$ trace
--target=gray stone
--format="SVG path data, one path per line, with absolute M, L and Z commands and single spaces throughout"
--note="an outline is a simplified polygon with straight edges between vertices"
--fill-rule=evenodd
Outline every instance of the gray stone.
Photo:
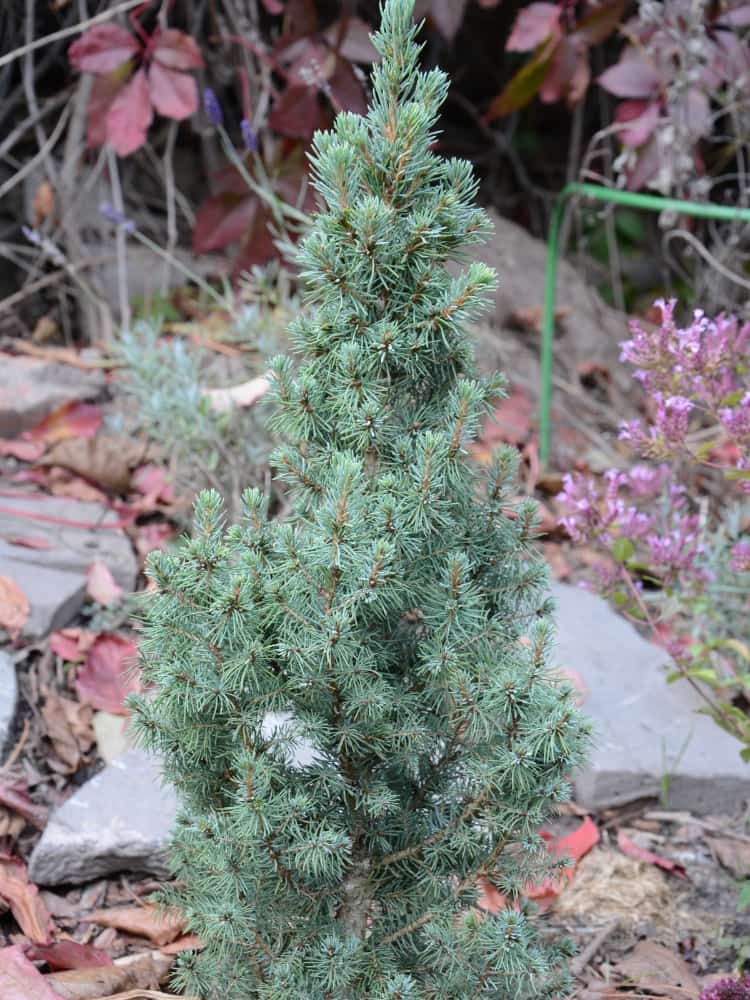
M 118 584 L 127 592 L 134 590 L 138 569 L 137 560 L 129 539 L 117 525 L 118 515 L 99 504 L 49 496 L 2 497 L 0 521 L 0 574 L 11 578 L 27 596 L 31 605 L 31 614 L 22 634 L 29 639 L 36 639 L 57 628 L 64 627 L 74 616 L 86 599 L 86 572 L 93 561 L 100 560 L 109 568 Z M 32 548 L 7 541 L 16 536 L 37 538 L 51 546 L 46 548 Z
M 133 748 L 84 785 L 53 814 L 30 859 L 29 872 L 32 882 L 43 885 L 78 884 L 123 870 L 145 872 L 164 878 L 168 873 L 166 850 L 167 840 L 177 812 L 177 802 L 173 791 L 161 783 L 158 765 L 142 751 Z
M 12 658 L 5 652 L 0 649 L 0 753 L 2 752 L 8 739 L 15 711 L 17 698 L 17 685 L 15 668 Z
M 97 370 L 89 371 L 72 366 L 31 357 L 0 354 L 0 437 L 12 438 L 36 425 L 46 416 L 62 405 L 71 401 L 96 398 L 105 386 L 104 374 Z
M 706 716 L 697 713 L 703 702 L 686 682 L 667 683 L 668 658 L 663 651 L 643 638 L 630 623 L 613 611 L 603 599 L 580 588 L 555 583 L 553 591 L 557 606 L 557 644 L 554 660 L 557 665 L 580 673 L 589 691 L 582 709 L 595 721 L 596 739 L 588 767 L 575 778 L 576 801 L 591 808 L 620 803 L 645 795 L 666 795 L 669 807 L 701 813 L 734 813 L 750 793 L 750 768 L 739 757 L 741 745 Z

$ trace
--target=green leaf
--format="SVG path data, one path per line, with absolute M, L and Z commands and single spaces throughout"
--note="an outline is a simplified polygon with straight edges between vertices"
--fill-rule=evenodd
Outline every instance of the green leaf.
M 619 563 L 626 564 L 632 558 L 635 552 L 635 546 L 631 539 L 623 537 L 619 537 L 615 541 L 612 547 L 612 555 Z
M 553 59 L 560 44 L 560 39 L 551 38 L 537 49 L 534 55 L 514 76 L 499 95 L 494 98 L 485 114 L 485 121 L 490 122 L 525 107 L 535 97 L 550 71 Z
M 750 747 L 745 747 L 740 751 L 740 755 L 743 761 L 747 762 L 750 761 Z

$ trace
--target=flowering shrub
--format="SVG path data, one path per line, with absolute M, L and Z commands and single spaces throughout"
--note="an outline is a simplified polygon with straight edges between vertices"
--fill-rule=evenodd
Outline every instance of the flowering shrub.
M 598 569 L 596 585 L 633 619 L 649 626 L 674 659 L 677 668 L 673 677 L 686 676 L 701 692 L 714 719 L 748 745 L 742 755 L 750 759 L 750 718 L 732 702 L 736 693 L 750 694 L 750 630 L 747 613 L 750 602 L 750 537 L 745 537 L 750 507 L 742 493 L 750 493 L 750 377 L 745 361 L 750 340 L 750 325 L 725 314 L 711 320 L 698 310 L 684 329 L 675 322 L 675 302 L 658 302 L 660 321 L 652 330 L 634 321 L 630 339 L 622 345 L 622 358 L 635 366 L 634 376 L 649 393 L 649 417 L 624 424 L 619 434 L 641 460 L 626 471 L 612 469 L 600 480 L 578 474 L 567 475 L 559 498 L 565 514 L 560 521 L 575 542 L 596 545 L 609 559 Z M 720 474 L 738 492 L 734 504 L 712 504 L 709 493 L 698 494 L 702 476 L 707 485 Z
M 706 194 L 699 143 L 711 135 L 722 112 L 712 109 L 712 105 L 729 110 L 745 98 L 750 66 L 750 49 L 741 31 L 750 25 L 750 5 L 740 2 L 712 6 L 700 0 L 640 0 L 638 17 L 622 27 L 629 41 L 616 64 L 599 76 L 598 83 L 611 94 L 624 99 L 614 114 L 624 152 L 616 163 L 622 180 L 632 189 L 652 187 L 666 194 L 678 191 L 700 197 Z
M 700 1000 L 750 1000 L 750 976 L 745 976 L 741 979 L 735 979 L 725 978 L 705 988 L 701 993 Z

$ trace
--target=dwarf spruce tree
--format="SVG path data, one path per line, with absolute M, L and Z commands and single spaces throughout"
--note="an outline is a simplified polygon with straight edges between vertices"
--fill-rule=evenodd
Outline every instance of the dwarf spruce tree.
M 372 107 L 366 117 L 340 113 L 331 133 L 316 135 L 311 163 L 323 207 L 299 253 L 311 303 L 293 331 L 304 362 L 276 361 L 276 427 L 286 441 L 273 462 L 293 501 L 292 515 L 269 522 L 261 492 L 247 491 L 243 523 L 226 528 L 217 494 L 205 493 L 198 502 L 194 535 L 175 552 L 151 559 L 154 588 L 144 612 L 143 670 L 153 689 L 135 707 L 136 723 L 147 744 L 163 756 L 165 773 L 183 802 L 171 849 L 176 880 L 173 896 L 206 948 L 182 957 L 177 984 L 194 995 L 225 1000 L 536 1000 L 566 995 L 565 946 L 539 942 L 523 891 L 556 868 L 537 831 L 545 817 L 568 797 L 567 775 L 581 760 L 588 736 L 567 688 L 547 672 L 551 636 L 546 571 L 533 549 L 535 506 L 513 501 L 514 453 L 501 451 L 489 474 L 477 472 L 465 455 L 499 381 L 477 379 L 463 325 L 477 312 L 495 276 L 476 262 L 452 278 L 445 267 L 487 231 L 469 163 L 442 160 L 430 149 L 447 79 L 440 71 L 419 72 L 411 0 L 386 0 L 376 44 L 383 58 L 374 71 Z M 505 896 L 507 906 L 494 916 L 478 907 L 478 893 L 490 882 Z

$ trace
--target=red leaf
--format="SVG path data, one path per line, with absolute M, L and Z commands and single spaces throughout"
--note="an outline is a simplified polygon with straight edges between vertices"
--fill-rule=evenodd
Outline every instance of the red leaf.
M 618 134 L 622 143 L 631 147 L 639 147 L 649 139 L 657 126 L 660 114 L 660 105 L 657 101 L 635 100 L 624 100 L 618 106 L 615 113 L 615 120 L 619 127 Z
M 35 427 L 26 434 L 29 439 L 35 441 L 42 441 L 49 444 L 73 438 L 91 438 L 95 436 L 101 427 L 103 416 L 101 408 L 96 405 L 72 401 L 60 407 L 48 416 Z
M 143 558 L 150 552 L 156 549 L 164 549 L 169 541 L 175 534 L 174 528 L 170 525 L 164 522 L 150 523 L 138 528 L 136 539 L 136 547 L 140 556 Z
M 43 442 L 37 442 L 26 440 L 14 440 L 0 439 L 0 455 L 5 456 L 13 457 L 21 461 L 30 462 L 34 462 L 41 457 L 45 450 L 45 446 Z
M 203 69 L 204 61 L 199 48 L 194 38 L 187 34 L 176 29 L 167 29 L 163 31 L 157 30 L 154 35 L 153 58 L 165 67 L 176 70 Z
M 149 90 L 149 83 L 144 69 L 140 68 L 120 91 L 113 101 L 106 117 L 106 141 L 110 143 L 119 156 L 126 156 L 132 154 L 144 144 L 147 132 L 153 120 L 153 112 Z
M 25 934 L 36 944 L 46 944 L 50 942 L 54 926 L 50 915 L 35 885 L 29 883 L 26 865 L 20 859 L 0 854 L 0 897 L 7 902 L 17 922 Z
M 88 567 L 87 578 L 87 593 L 95 601 L 104 606 L 108 606 L 118 603 L 123 595 L 123 588 L 118 585 L 106 564 L 100 560 L 96 560 Z
M 536 48 L 552 35 L 559 36 L 560 32 L 559 20 L 561 9 L 557 4 L 540 2 L 531 4 L 519 12 L 505 47 L 506 51 L 527 52 Z
M 679 878 L 687 880 L 688 876 L 685 867 L 681 863 L 665 858 L 635 844 L 624 832 L 620 829 L 617 841 L 619 849 L 628 856 L 637 860 L 654 865 Z
M 98 637 L 97 632 L 91 632 L 78 628 L 69 628 L 51 633 L 49 639 L 49 648 L 63 659 L 69 662 L 82 662 L 86 654 Z
M 320 124 L 320 108 L 317 88 L 302 84 L 291 84 L 276 101 L 269 117 L 269 124 L 275 131 L 290 137 L 309 141 Z
M 45 946 L 36 946 L 30 950 L 29 957 L 35 961 L 44 961 L 54 971 L 63 971 L 108 966 L 114 965 L 113 959 L 101 949 L 69 939 L 64 939 Z
M 346 59 L 336 57 L 336 69 L 329 80 L 329 94 L 337 111 L 352 111 L 361 115 L 366 114 L 367 104 L 365 92 L 361 80 L 352 66 Z
M 659 94 L 661 86 L 661 78 L 651 62 L 637 49 L 630 47 L 623 52 L 618 63 L 611 67 L 599 76 L 597 81 L 604 89 L 618 97 L 639 98 L 652 98 Z
M 447 41 L 452 42 L 455 38 L 463 21 L 467 0 L 432 0 L 429 10 L 430 18 L 441 34 Z
M 107 74 L 96 76 L 93 81 L 87 111 L 87 143 L 90 148 L 96 148 L 107 142 L 106 125 L 107 116 L 113 102 L 125 83 L 119 74 Z
M 137 648 L 134 642 L 120 635 L 103 633 L 97 639 L 89 651 L 83 666 L 78 669 L 75 685 L 80 701 L 97 709 L 120 715 L 127 715 L 128 711 L 123 704 L 126 697 L 140 689 L 139 679 L 133 669 L 136 661 Z
M 529 899 L 533 899 L 543 908 L 548 907 L 561 892 L 566 880 L 570 881 L 574 878 L 575 866 L 600 840 L 599 829 L 588 815 L 576 830 L 565 837 L 555 840 L 543 832 L 542 836 L 548 840 L 548 849 L 550 854 L 560 857 L 569 856 L 575 864 L 566 870 L 559 879 L 547 879 L 539 886 L 531 886 L 526 893 Z
M 160 502 L 168 504 L 173 502 L 175 497 L 173 485 L 168 481 L 166 471 L 163 466 L 153 463 L 138 467 L 133 473 L 131 481 L 136 490 L 142 494 L 150 507 Z
M 193 235 L 193 248 L 196 253 L 205 253 L 226 248 L 230 245 L 241 241 L 247 234 L 254 220 L 257 208 L 257 199 L 253 196 L 237 196 L 221 194 L 208 198 L 198 210 Z
M 113 24 L 101 24 L 88 30 L 69 47 L 68 56 L 72 66 L 79 71 L 100 74 L 110 73 L 119 68 L 129 59 L 140 51 L 140 46 L 135 36 L 125 29 Z
M 183 120 L 196 112 L 198 108 L 198 92 L 196 80 L 188 74 L 167 68 L 157 62 L 153 62 L 149 70 L 149 87 L 152 105 L 161 115 L 177 120 Z
M 61 995 L 52 989 L 45 978 L 25 956 L 19 944 L 0 949 L 0 996 L 5 1000 L 62 1000 Z
M 268 12 L 273 15 L 283 14 L 284 6 L 283 0 L 262 0 L 263 5 Z
M 325 37 L 330 45 L 342 56 L 351 62 L 366 63 L 371 63 L 379 59 L 379 55 L 369 38 L 373 28 L 359 17 L 348 17 L 346 21 L 346 33 L 336 48 L 342 26 L 340 21 L 336 22 L 326 30 Z
M 43 536 L 28 536 L 12 535 L 10 536 L 4 536 L 4 540 L 9 544 L 34 550 L 47 550 L 54 549 L 56 546 L 51 540 Z

